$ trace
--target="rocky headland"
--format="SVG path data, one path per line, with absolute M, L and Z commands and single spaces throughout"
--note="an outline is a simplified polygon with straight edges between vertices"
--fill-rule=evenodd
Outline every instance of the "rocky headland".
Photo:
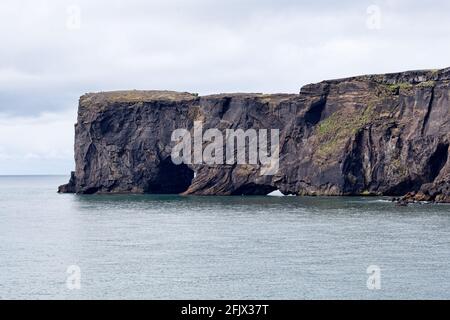
M 303 195 L 382 195 L 400 197 L 403 202 L 420 201 L 450 202 L 450 162 L 448 157 L 450 141 L 450 69 L 413 71 L 380 75 L 369 75 L 321 82 L 302 87 L 299 94 L 223 94 L 200 96 L 195 94 L 164 91 L 128 91 L 89 93 L 80 97 L 77 123 L 75 127 L 75 169 L 68 184 L 59 187 L 59 192 L 88 194 L 99 193 L 176 193 L 200 195 L 262 195 L 278 189 L 284 194 Z M 192 130 L 194 121 L 202 121 L 204 129 L 252 129 L 274 128 L 280 130 L 279 157 L 279 170 L 273 175 L 261 175 L 257 165 L 225 165 L 185 164 L 175 165 L 170 158 L 172 146 L 171 133 L 178 128 Z

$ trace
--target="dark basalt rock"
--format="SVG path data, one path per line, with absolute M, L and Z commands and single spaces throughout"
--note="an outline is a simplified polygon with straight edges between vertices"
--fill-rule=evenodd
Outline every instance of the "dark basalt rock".
M 450 202 L 450 163 L 448 159 L 450 140 L 450 68 L 441 70 L 415 71 L 382 75 L 371 75 L 327 81 L 304 86 L 298 94 L 221 94 L 200 97 L 194 94 L 159 91 L 129 91 L 86 94 L 80 98 L 78 120 L 75 129 L 75 152 L 76 170 L 68 184 L 60 187 L 59 192 L 94 193 L 177 193 L 206 195 L 266 194 L 278 188 L 283 194 L 308 195 L 385 195 L 401 197 L 403 202 L 416 201 Z M 232 129 L 267 128 L 280 129 L 280 168 L 274 176 L 261 176 L 258 167 L 247 165 L 174 165 L 170 160 L 172 131 L 178 128 L 192 129 L 195 120 L 202 120 L 204 128 Z

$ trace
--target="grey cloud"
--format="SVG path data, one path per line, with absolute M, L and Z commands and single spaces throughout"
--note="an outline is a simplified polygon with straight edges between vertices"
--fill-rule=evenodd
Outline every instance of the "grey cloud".
M 445 16 L 450 6 L 444 1 L 433 1 L 432 5 L 419 2 L 403 1 L 287 1 L 250 0 L 208 1 L 204 0 L 184 1 L 86 1 L 20 1 L 4 0 L 0 5 L 0 35 L 3 44 L 0 53 L 0 113 L 35 116 L 45 111 L 59 111 L 75 107 L 79 96 L 85 92 L 120 89 L 166 89 L 198 92 L 202 94 L 230 91 L 276 92 L 297 92 L 301 85 L 329 78 L 349 76 L 354 74 L 386 72 L 408 69 L 445 67 L 448 63 L 449 44 L 447 40 L 450 22 Z M 367 6 L 377 4 L 381 8 L 382 28 L 377 31 L 366 29 Z M 74 3 L 81 8 L 81 30 L 66 29 L 67 6 Z

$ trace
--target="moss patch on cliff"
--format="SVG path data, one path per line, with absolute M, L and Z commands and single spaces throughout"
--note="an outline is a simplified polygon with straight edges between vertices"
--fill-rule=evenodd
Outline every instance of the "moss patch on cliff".
M 389 169 L 395 174 L 402 177 L 408 175 L 408 171 L 405 165 L 401 162 L 400 158 L 393 158 L 389 163 Z
M 320 158 L 325 159 L 335 153 L 343 147 L 350 137 L 354 136 L 358 131 L 373 120 L 375 112 L 374 111 L 374 104 L 370 103 L 367 107 L 359 111 L 350 112 L 347 110 L 338 110 L 319 124 L 316 132 L 319 144 L 316 153 Z
M 435 81 L 431 81 L 433 80 L 429 81 L 421 82 L 422 83 L 418 84 L 418 87 L 425 88 L 431 88 L 435 86 Z
M 397 94 L 401 91 L 403 91 L 411 89 L 414 87 L 411 83 L 406 82 L 403 82 L 399 83 L 386 85 L 387 87 L 392 93 Z
M 401 91 L 405 91 L 410 90 L 416 87 L 421 88 L 431 88 L 435 86 L 436 85 L 435 81 L 432 80 L 421 82 L 419 84 L 415 85 L 405 82 L 393 84 L 389 84 L 385 86 L 389 89 L 392 93 L 397 94 Z

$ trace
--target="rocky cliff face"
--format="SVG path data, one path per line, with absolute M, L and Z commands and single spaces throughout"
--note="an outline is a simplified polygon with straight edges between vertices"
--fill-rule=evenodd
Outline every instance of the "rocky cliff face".
M 373 75 L 326 81 L 304 86 L 298 94 L 223 94 L 199 97 L 195 94 L 154 91 L 130 91 L 88 94 L 80 98 L 75 141 L 76 170 L 68 184 L 60 187 L 58 192 L 95 193 L 178 193 L 204 195 L 266 194 L 278 188 L 283 194 L 308 195 L 380 195 L 401 196 L 409 193 L 408 199 L 450 202 L 450 162 L 448 158 L 450 139 L 450 69 L 408 72 L 382 75 Z M 279 168 L 275 175 L 262 176 L 257 165 L 235 165 L 173 164 L 170 155 L 173 145 L 171 134 L 177 127 L 192 130 L 194 121 L 202 121 L 204 130 L 209 128 L 228 129 L 280 129 Z

